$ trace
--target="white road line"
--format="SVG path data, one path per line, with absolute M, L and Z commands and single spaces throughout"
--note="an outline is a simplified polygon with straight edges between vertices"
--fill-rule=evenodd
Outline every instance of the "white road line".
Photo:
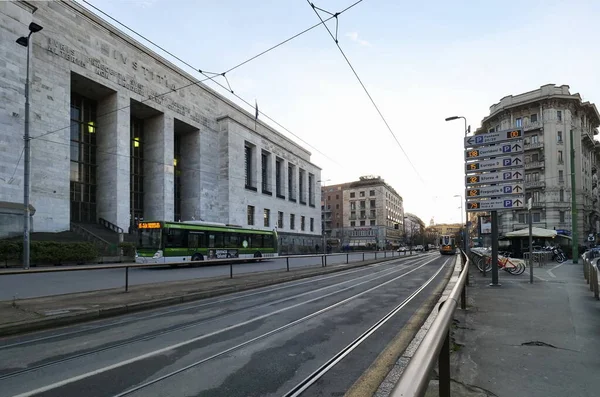
M 275 311 L 228 327 L 175 344 L 135 357 L 76 376 L 33 390 L 12 397 L 28 397 L 64 386 L 71 383 L 112 370 L 139 361 L 182 347 L 224 332 L 232 330 L 275 315 L 295 308 L 314 301 L 319 300 L 331 295 L 336 294 L 344 290 L 342 289 L 319 297 L 284 308 Z M 388 281 L 371 288 L 335 304 L 329 307 L 333 308 L 392 282 L 405 276 L 421 268 L 427 264 L 438 258 L 436 257 L 409 271 Z M 347 289 L 372 281 L 371 279 L 346 288 Z
M 557 277 L 553 274 L 552 270 L 554 270 L 558 268 L 564 264 L 566 263 L 566 261 L 564 262 L 559 264 L 555 266 L 548 270 L 547 269 L 547 273 L 552 277 L 555 278 Z

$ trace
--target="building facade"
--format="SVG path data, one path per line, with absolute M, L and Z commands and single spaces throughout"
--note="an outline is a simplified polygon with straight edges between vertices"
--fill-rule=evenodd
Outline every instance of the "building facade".
M 532 218 L 533 226 L 556 230 L 563 234 L 572 234 L 571 194 L 575 191 L 577 214 L 577 226 L 580 243 L 584 242 L 589 234 L 597 234 L 600 230 L 600 212 L 597 170 L 600 154 L 600 143 L 595 139 L 600 123 L 600 116 L 594 104 L 584 102 L 579 94 L 571 94 L 567 85 L 557 86 L 550 84 L 533 91 L 513 96 L 505 97 L 490 107 L 490 115 L 482 120 L 481 127 L 476 133 L 490 132 L 515 128 L 522 128 L 524 132 L 525 184 L 526 198 L 533 198 Z M 499 231 L 500 235 L 529 226 L 527 210 L 499 211 Z M 571 169 L 570 156 L 573 151 L 576 166 Z M 575 174 L 575 189 L 572 189 L 571 174 Z M 570 140 L 571 133 L 573 137 L 573 146 Z
M 260 229 L 278 229 L 285 247 L 314 246 L 321 233 L 321 217 L 317 203 L 320 199 L 316 181 L 320 179 L 320 168 L 311 162 L 311 153 L 276 131 L 179 68 L 76 3 L 70 1 L 0 2 L 0 62 L 3 72 L 0 76 L 0 142 L 9 149 L 0 151 L 0 203 L 23 203 L 23 162 L 20 155 L 23 149 L 24 97 L 27 49 L 15 43 L 17 37 L 28 34 L 27 27 L 32 20 L 44 28 L 31 36 L 30 88 L 31 116 L 31 203 L 35 210 L 33 230 L 39 232 L 56 232 L 70 229 L 72 224 L 89 224 L 104 220 L 127 231 L 134 229 L 139 220 L 204 220 Z M 0 209 L 4 235 L 22 232 L 22 224 L 13 212 Z
M 404 211 L 402 197 L 379 176 L 363 176 L 357 181 L 341 184 L 322 187 L 322 209 L 326 235 L 335 239 L 339 239 L 342 245 L 354 248 L 367 247 L 376 247 L 380 249 L 398 247 L 401 241 Z

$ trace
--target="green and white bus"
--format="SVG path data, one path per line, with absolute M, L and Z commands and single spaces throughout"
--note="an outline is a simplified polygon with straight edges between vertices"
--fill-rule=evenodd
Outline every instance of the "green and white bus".
M 278 256 L 278 237 L 276 231 L 247 229 L 234 225 L 200 221 L 171 222 L 159 221 L 143 221 L 138 224 L 138 233 L 136 247 L 136 263 L 170 263 L 192 261 L 207 261 L 212 259 L 243 258 L 253 259 Z

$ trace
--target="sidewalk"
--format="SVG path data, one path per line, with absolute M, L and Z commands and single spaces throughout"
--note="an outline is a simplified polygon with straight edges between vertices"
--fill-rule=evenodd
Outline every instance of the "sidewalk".
M 583 276 L 582 259 L 575 266 L 569 261 L 558 267 L 534 268 L 534 283 L 530 285 L 528 271 L 520 276 L 512 276 L 503 271 L 499 273 L 500 287 L 490 287 L 490 274 L 485 279 L 474 267 L 470 276 L 471 285 L 468 289 L 468 307 L 466 311 L 457 310 L 452 330 L 452 347 L 454 351 L 451 358 L 452 396 L 498 396 L 503 397 L 600 396 L 600 301 L 595 300 Z M 432 381 L 427 396 L 437 396 L 437 381 Z
M 0 337 L 71 324 L 192 301 L 239 291 L 251 289 L 324 274 L 338 272 L 398 258 L 382 258 L 347 264 L 337 264 L 324 267 L 316 266 L 292 269 L 288 272 L 284 270 L 269 271 L 235 275 L 233 279 L 226 277 L 207 278 L 131 286 L 128 293 L 121 288 L 27 299 L 12 301 L 0 301 Z

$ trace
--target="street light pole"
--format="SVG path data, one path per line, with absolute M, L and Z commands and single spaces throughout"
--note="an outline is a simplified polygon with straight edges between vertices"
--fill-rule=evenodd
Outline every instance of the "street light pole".
M 466 202 L 467 197 L 465 194 L 464 205 L 464 209 L 466 218 L 465 229 L 465 247 L 464 251 L 468 258 L 470 251 L 470 246 L 469 239 L 470 241 L 469 225 L 468 206 Z M 470 126 L 467 125 L 467 119 L 463 116 L 452 116 L 445 119 L 445 121 L 451 121 L 459 119 L 463 119 L 465 127 L 464 132 L 466 137 L 470 131 Z M 466 169 L 465 174 L 466 176 Z
M 20 37 L 15 41 L 20 45 L 26 47 L 27 51 L 27 56 L 25 92 L 25 105 L 24 128 L 24 202 L 24 222 L 23 245 L 23 269 L 29 269 L 30 263 L 30 176 L 30 136 L 29 132 L 30 116 L 29 82 L 30 64 L 30 39 L 32 34 L 43 29 L 40 25 L 32 22 L 29 26 L 29 35 Z

